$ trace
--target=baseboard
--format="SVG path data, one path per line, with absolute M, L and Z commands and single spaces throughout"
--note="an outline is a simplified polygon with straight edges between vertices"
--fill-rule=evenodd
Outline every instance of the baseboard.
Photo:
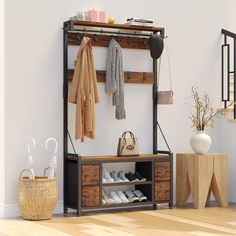
M 20 217 L 21 215 L 20 210 L 18 206 L 18 204 L 6 204 L 4 205 L 0 205 L 0 218 L 5 218 Z M 53 214 L 62 214 L 63 212 L 63 201 L 57 201 L 57 204 Z
M 0 218 L 3 218 L 4 214 L 4 206 L 2 205 L 0 205 Z

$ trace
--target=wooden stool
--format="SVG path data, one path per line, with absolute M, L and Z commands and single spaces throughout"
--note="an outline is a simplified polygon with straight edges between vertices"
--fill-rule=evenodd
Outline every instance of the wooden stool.
M 176 154 L 176 205 L 185 205 L 191 192 L 192 194 L 194 208 L 203 208 L 209 203 L 210 193 L 212 192 L 217 202 L 218 206 L 224 207 L 228 207 L 228 159 L 227 155 L 223 154 L 209 154 L 203 155 L 191 154 L 184 153 L 186 154 Z

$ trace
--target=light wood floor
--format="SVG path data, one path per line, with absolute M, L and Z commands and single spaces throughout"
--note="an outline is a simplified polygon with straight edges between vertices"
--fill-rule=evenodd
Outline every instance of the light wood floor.
M 78 217 L 72 216 L 68 217 L 60 216 L 55 216 L 53 219 L 44 221 L 27 221 L 20 219 L 6 219 L 0 220 L 0 236 L 69 236 L 73 235 L 80 236 L 132 236 L 136 235 L 141 236 L 183 236 L 187 235 L 198 236 L 217 236 L 236 235 L 236 205 L 232 205 L 227 208 L 210 207 L 200 210 L 189 208 L 166 209 L 146 211 L 107 213 Z

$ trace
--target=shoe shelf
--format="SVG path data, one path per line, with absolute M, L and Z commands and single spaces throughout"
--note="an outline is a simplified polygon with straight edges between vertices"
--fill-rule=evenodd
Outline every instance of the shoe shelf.
M 126 182 L 110 183 L 102 183 L 103 188 L 104 187 L 113 186 L 120 186 L 125 185 L 123 186 L 128 185 L 148 185 L 152 184 L 152 181 L 137 181 L 133 182 Z
M 153 203 L 150 201 L 146 201 L 148 202 L 129 203 L 115 204 L 107 205 L 103 205 L 96 207 L 82 207 L 82 211 L 83 213 L 90 212 L 109 211 L 117 211 L 130 209 L 133 210 L 140 210 L 149 209 L 153 209 Z
M 172 171 L 173 161 L 172 155 L 154 155 L 156 154 L 148 155 L 141 155 L 137 157 L 124 157 L 109 156 L 79 157 L 69 153 L 67 160 L 68 176 L 66 185 L 66 196 L 67 208 L 72 208 L 77 210 L 77 214 L 81 215 L 87 212 L 91 212 L 119 210 L 156 209 L 158 204 L 168 203 L 170 208 L 173 206 L 173 175 Z M 134 171 L 139 173 L 142 177 L 146 178 L 146 181 L 121 182 L 105 183 L 102 182 L 103 176 L 103 168 L 105 163 L 110 163 L 113 168 L 116 163 L 124 163 L 121 165 L 133 163 Z M 147 201 L 145 202 L 124 203 L 116 204 L 103 204 L 103 193 L 102 195 L 103 188 L 106 192 L 111 191 L 115 191 L 116 187 L 121 191 L 131 188 L 130 191 L 139 190 L 147 197 Z

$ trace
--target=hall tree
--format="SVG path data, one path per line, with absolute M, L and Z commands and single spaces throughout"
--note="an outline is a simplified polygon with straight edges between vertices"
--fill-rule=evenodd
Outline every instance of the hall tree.
M 95 212 L 109 210 L 157 208 L 157 204 L 168 203 L 171 208 L 173 205 L 173 156 L 170 149 L 166 151 L 158 149 L 157 142 L 157 83 L 157 60 L 161 55 L 163 48 L 163 41 L 160 37 L 164 37 L 164 28 L 135 26 L 121 25 L 118 24 L 110 25 L 102 23 L 93 23 L 77 21 L 64 22 L 64 122 L 64 212 L 68 212 L 68 208 L 76 209 L 78 215 L 91 211 Z M 137 157 L 121 157 L 106 155 L 108 156 L 80 156 L 76 154 L 76 150 L 74 149 L 75 154 L 68 152 L 68 142 L 71 142 L 72 148 L 74 145 L 69 133 L 68 139 L 68 124 L 70 120 L 70 116 L 68 116 L 68 82 L 75 71 L 68 67 L 68 47 L 71 45 L 79 45 L 85 35 L 91 39 L 93 47 L 99 46 L 106 47 L 111 39 L 115 37 L 123 49 L 128 48 L 137 50 L 142 49 L 151 50 L 153 59 L 153 73 L 147 72 L 151 77 L 151 81 L 146 79 L 146 72 L 126 72 L 127 76 L 125 82 L 132 83 L 151 84 L 148 89 L 153 90 L 153 95 L 149 102 L 153 109 L 153 116 L 150 120 L 153 124 L 153 154 L 146 155 L 142 154 Z M 128 186 L 132 189 L 137 189 L 147 197 L 148 202 L 106 205 L 103 204 L 102 193 L 107 186 L 112 187 L 117 187 Z M 143 182 L 113 183 L 103 183 L 102 178 L 102 174 L 105 163 L 110 163 L 114 167 L 116 163 L 129 164 L 131 169 L 140 173 L 147 180 Z M 105 72 L 97 71 L 98 81 L 105 80 Z M 117 31 L 121 29 L 128 29 L 132 32 L 128 33 Z M 85 27 L 96 27 L 96 34 L 88 28 Z M 142 30 L 142 33 L 137 33 L 136 30 Z M 107 96 L 104 94 L 100 94 L 100 97 Z M 114 34 L 114 29 L 118 32 Z M 77 77 L 73 77 L 73 79 L 79 79 Z M 81 60 L 78 56 L 77 60 Z

